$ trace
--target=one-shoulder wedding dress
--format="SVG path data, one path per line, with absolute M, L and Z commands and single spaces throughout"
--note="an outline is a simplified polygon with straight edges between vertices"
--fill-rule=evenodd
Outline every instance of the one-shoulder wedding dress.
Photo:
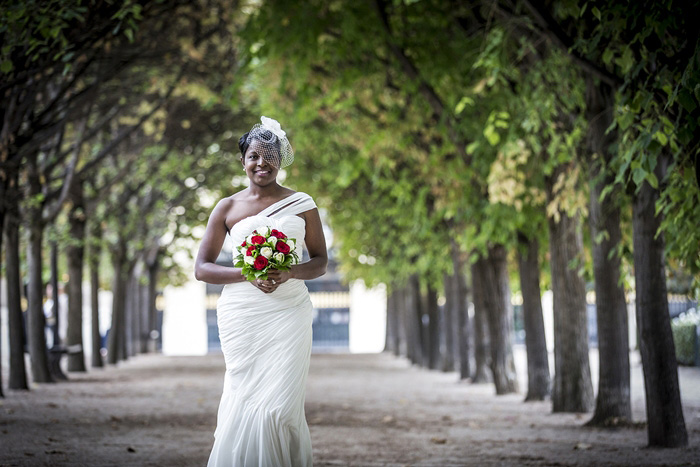
M 214 445 L 208 461 L 208 467 L 238 466 L 295 467 L 312 465 L 312 450 L 309 430 L 305 419 L 304 404 L 312 341 L 312 306 L 304 280 L 290 279 L 268 295 L 246 281 L 225 285 L 217 304 L 217 320 L 220 340 L 226 366 L 223 392 L 218 412 Z M 257 228 L 263 225 L 278 229 L 296 241 L 296 252 L 301 259 L 306 222 L 298 214 L 317 207 L 311 197 L 304 193 L 298 192 L 275 203 L 256 215 L 245 218 L 234 225 L 229 233 L 234 246 L 238 245 Z

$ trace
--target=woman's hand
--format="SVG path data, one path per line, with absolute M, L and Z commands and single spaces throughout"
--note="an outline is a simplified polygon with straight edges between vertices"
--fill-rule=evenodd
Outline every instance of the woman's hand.
M 274 288 L 273 290 L 277 288 L 280 284 L 284 283 L 289 280 L 292 276 L 291 270 L 283 270 L 272 269 L 268 271 L 268 280 Z
M 251 282 L 255 286 L 265 293 L 270 293 L 275 291 L 279 285 L 289 280 L 292 276 L 291 272 L 289 270 L 285 271 L 274 269 L 270 269 L 267 274 L 269 279 L 265 280 L 257 279 Z

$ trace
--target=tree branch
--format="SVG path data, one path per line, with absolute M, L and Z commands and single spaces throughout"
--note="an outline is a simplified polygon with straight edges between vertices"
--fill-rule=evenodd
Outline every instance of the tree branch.
M 576 63 L 584 69 L 612 87 L 619 88 L 623 83 L 622 79 L 572 50 L 573 45 L 573 41 L 566 33 L 559 24 L 549 13 L 543 5 L 535 0 L 523 0 L 524 4 L 531 14 L 536 23 L 542 28 L 541 33 L 546 36 L 556 45 L 566 52 L 572 59 Z

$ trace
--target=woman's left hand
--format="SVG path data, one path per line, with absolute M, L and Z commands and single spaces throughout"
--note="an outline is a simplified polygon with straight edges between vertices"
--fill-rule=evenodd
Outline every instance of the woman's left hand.
M 281 284 L 289 280 L 292 276 L 290 271 L 288 270 L 283 271 L 275 269 L 270 269 L 267 274 L 268 278 L 265 282 L 269 284 L 273 292 Z

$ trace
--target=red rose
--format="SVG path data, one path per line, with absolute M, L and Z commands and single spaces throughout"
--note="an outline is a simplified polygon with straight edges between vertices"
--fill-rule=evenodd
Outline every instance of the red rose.
M 278 241 L 276 244 L 276 250 L 284 254 L 286 254 L 290 252 L 290 248 L 288 244 L 282 241 Z
M 250 245 L 252 246 L 249 246 L 247 252 L 246 251 L 246 256 L 252 256 L 253 251 L 255 251 L 256 247 L 254 245 Z
M 265 237 L 258 235 L 253 235 L 251 239 L 251 243 L 255 245 L 262 245 L 266 241 Z
M 244 240 L 241 245 L 241 247 L 245 247 L 247 243 L 245 240 Z
M 256 258 L 254 263 L 253 266 L 256 270 L 261 270 L 265 268 L 268 264 L 268 259 L 261 255 Z
M 272 229 L 271 231 L 271 235 L 274 236 L 279 239 L 286 239 L 287 237 L 285 234 L 275 229 Z

